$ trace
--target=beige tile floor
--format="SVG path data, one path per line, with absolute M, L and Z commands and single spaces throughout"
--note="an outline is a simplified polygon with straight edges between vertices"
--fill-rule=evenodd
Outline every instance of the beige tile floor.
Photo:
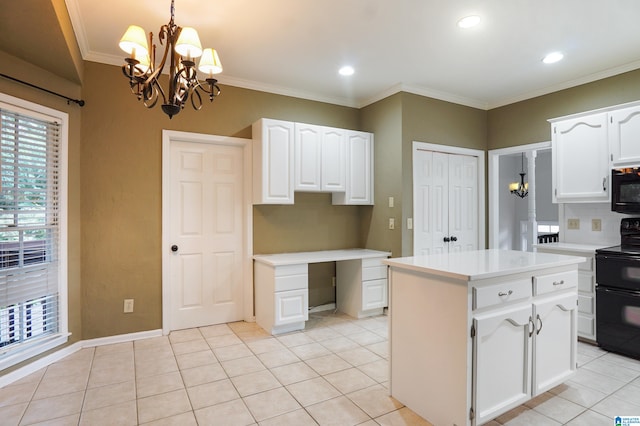
M 367 425 L 426 425 L 430 424 L 388 395 L 388 318 L 384 316 L 355 320 L 338 312 L 312 314 L 305 330 L 276 337 L 267 334 L 255 324 L 240 322 L 173 332 L 168 336 L 85 349 L 0 390 L 0 425 L 132 425 L 141 424 L 164 425 Z M 579 370 L 572 380 L 496 419 L 490 425 L 610 425 L 615 415 L 640 415 L 640 362 L 603 351 L 596 347 L 579 343 Z

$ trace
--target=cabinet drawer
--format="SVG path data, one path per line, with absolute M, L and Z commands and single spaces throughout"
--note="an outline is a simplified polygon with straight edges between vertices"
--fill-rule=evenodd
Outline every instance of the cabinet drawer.
M 386 268 L 386 265 L 381 264 L 381 261 L 387 258 L 363 258 L 362 261 L 362 266 L 363 268 L 372 267 L 377 267 L 382 266 Z
M 284 291 L 304 289 L 308 289 L 308 274 L 302 275 L 277 276 L 275 279 L 275 286 L 274 291 Z
M 579 263 L 577 268 L 581 271 L 587 271 L 591 272 L 595 269 L 593 269 L 594 259 L 593 257 L 587 257 L 585 262 Z
M 591 316 L 583 314 L 578 314 L 577 319 L 577 327 L 578 335 L 581 337 L 595 340 L 596 336 L 595 323 L 595 319 Z
M 576 287 L 577 283 L 577 272 L 566 272 L 537 276 L 534 277 L 534 294 L 539 295 Z
M 522 280 L 512 281 L 496 284 L 480 287 L 473 287 L 473 309 L 479 309 L 491 306 L 528 298 L 532 296 L 532 288 L 530 279 L 520 279 Z
M 294 275 L 303 275 L 301 274 L 308 275 L 308 264 L 304 263 L 302 264 L 287 265 L 279 266 L 275 266 L 275 277 Z
M 387 266 L 376 266 L 374 267 L 363 267 L 362 274 L 362 280 L 365 281 L 377 279 L 387 279 Z
M 595 311 L 595 299 L 591 296 L 585 296 L 578 294 L 578 312 L 586 314 L 593 315 Z
M 578 272 L 578 290 L 582 292 L 593 294 L 595 291 L 595 278 L 592 273 Z

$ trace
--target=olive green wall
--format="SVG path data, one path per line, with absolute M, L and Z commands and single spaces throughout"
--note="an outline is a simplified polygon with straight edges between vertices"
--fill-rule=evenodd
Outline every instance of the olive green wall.
M 374 198 L 375 206 L 362 210 L 361 225 L 361 231 L 365 238 L 365 248 L 381 250 L 391 252 L 393 257 L 399 257 L 402 253 L 402 204 L 403 196 L 401 183 L 402 169 L 402 95 L 398 93 L 362 109 L 362 130 L 374 133 Z M 396 226 L 394 230 L 388 230 L 389 218 L 395 218 Z M 394 197 L 394 207 L 390 208 L 388 203 L 389 197 Z
M 393 251 L 393 256 L 410 256 L 413 251 L 413 231 L 406 228 L 407 219 L 413 217 L 413 191 L 412 146 L 414 141 L 481 150 L 486 150 L 487 118 L 486 111 L 408 93 L 401 92 L 362 109 L 362 121 L 364 130 L 375 132 L 376 201 L 367 235 L 367 247 Z M 396 230 L 388 230 L 388 220 L 392 216 L 396 221 Z M 388 207 L 388 196 L 394 196 L 395 205 L 393 209 Z
M 198 113 L 189 106 L 171 120 L 157 107 L 148 111 L 129 91 L 126 81 L 118 67 L 88 62 L 85 66 L 84 96 L 87 102 L 83 111 L 81 160 L 82 174 L 82 255 L 83 335 L 84 339 L 162 328 L 161 279 L 161 158 L 161 133 L 163 129 L 251 138 L 251 124 L 259 118 L 264 117 L 354 129 L 358 128 L 359 111 L 355 109 L 222 85 L 222 95 L 211 104 L 206 103 Z M 329 194 L 297 194 L 295 204 L 291 206 L 255 206 L 254 211 L 254 253 L 266 253 L 362 246 L 359 228 L 360 206 L 332 206 Z M 135 313 L 125 315 L 121 312 L 124 298 L 135 298 Z
M 488 149 L 494 149 L 547 141 L 551 140 L 550 125 L 547 120 L 553 118 L 634 101 L 640 100 L 640 69 L 549 94 L 498 108 L 493 109 L 488 112 Z
M 68 105 L 66 100 L 0 77 L 0 92 L 12 96 L 67 113 L 69 117 L 68 157 L 69 161 L 68 175 L 68 310 L 69 344 L 82 339 L 83 330 L 81 318 L 81 255 L 80 166 L 81 122 L 84 110 L 75 104 Z M 0 50 L 0 72 L 8 75 L 65 95 L 75 99 L 81 98 L 81 87 L 5 53 Z M 21 366 L 21 364 L 13 367 L 12 370 Z

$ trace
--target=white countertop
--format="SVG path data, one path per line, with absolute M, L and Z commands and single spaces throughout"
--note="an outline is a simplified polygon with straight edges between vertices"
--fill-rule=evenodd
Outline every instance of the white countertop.
M 557 242 L 552 243 L 540 244 L 534 244 L 533 247 L 537 249 L 565 250 L 593 255 L 597 249 L 612 246 L 603 244 L 599 245 L 587 244 L 569 243 Z
M 381 262 L 395 268 L 405 269 L 455 278 L 469 281 L 474 280 L 490 278 L 524 272 L 534 271 L 546 268 L 576 264 L 586 261 L 583 257 L 544 253 L 534 253 L 517 251 L 495 250 L 479 250 L 462 252 L 387 259 Z
M 392 252 L 387 252 L 374 250 L 353 248 L 355 249 L 331 250 L 321 251 L 301 252 L 285 253 L 262 255 L 254 255 L 253 258 L 256 262 L 261 262 L 273 266 L 278 266 L 300 264 L 350 260 L 383 257 L 389 257 Z

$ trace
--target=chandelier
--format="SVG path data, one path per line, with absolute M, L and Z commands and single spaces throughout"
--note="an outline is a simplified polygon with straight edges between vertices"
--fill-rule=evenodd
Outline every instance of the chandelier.
M 209 48 L 203 50 L 196 29 L 189 27 L 179 27 L 174 22 L 174 0 L 171 0 L 171 18 L 168 24 L 161 26 L 158 36 L 161 45 L 165 40 L 165 48 L 160 64 L 156 66 L 155 46 L 153 42 L 153 33 L 149 33 L 148 42 L 144 29 L 135 25 L 129 26 L 119 43 L 119 47 L 130 56 L 125 59 L 122 71 L 128 79 L 132 93 L 148 108 L 153 108 L 161 96 L 162 100 L 162 110 L 171 118 L 182 110 L 189 98 L 194 109 L 199 111 L 202 106 L 202 95 L 208 96 L 211 103 L 221 92 L 213 75 L 222 72 L 222 66 L 217 51 Z M 166 92 L 161 85 L 159 78 L 168 60 L 169 62 L 169 83 Z M 198 69 L 207 76 L 202 82 L 198 78 L 194 59 L 200 57 Z M 148 46 L 152 46 L 151 52 Z
M 524 153 L 522 153 L 522 170 L 520 174 L 519 172 L 520 178 L 520 182 L 513 182 L 509 184 L 509 189 L 511 193 L 521 198 L 527 197 L 528 193 L 528 183 L 524 183 L 524 178 L 526 174 L 524 171 Z

